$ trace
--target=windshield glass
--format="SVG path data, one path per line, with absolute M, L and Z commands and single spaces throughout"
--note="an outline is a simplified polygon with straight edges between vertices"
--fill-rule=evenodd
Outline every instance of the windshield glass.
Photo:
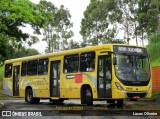
M 150 77 L 150 72 L 149 61 L 147 56 L 142 56 L 138 55 L 140 56 L 123 55 L 116 55 L 117 63 L 115 66 L 115 69 L 117 77 L 121 79 L 121 80 L 130 81 L 148 81 Z

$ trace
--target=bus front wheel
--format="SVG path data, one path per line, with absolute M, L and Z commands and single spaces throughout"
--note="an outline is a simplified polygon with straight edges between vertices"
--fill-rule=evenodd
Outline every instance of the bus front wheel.
M 123 99 L 117 99 L 117 106 L 118 108 L 122 108 L 123 106 Z

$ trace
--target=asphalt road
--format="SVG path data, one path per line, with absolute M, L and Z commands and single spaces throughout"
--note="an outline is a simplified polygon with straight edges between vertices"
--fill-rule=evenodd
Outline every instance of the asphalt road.
M 28 104 L 22 100 L 0 100 L 0 103 L 4 105 L 4 106 L 0 108 L 0 117 L 1 119 L 3 115 L 3 119 L 8 118 L 16 118 L 14 119 L 21 118 L 27 118 L 25 119 L 32 118 L 36 119 L 34 118 L 42 119 L 47 118 L 62 119 L 66 118 L 71 119 L 83 119 L 81 118 L 88 119 L 101 119 L 105 118 L 114 119 L 138 119 L 136 118 L 143 119 L 160 119 L 160 115 L 160 111 L 156 111 L 159 109 L 159 102 L 141 101 L 125 101 L 124 103 L 124 107 L 119 109 L 120 108 L 115 107 L 115 108 L 108 107 L 106 101 L 94 101 L 94 105 L 92 106 L 81 105 L 79 100 L 67 100 L 62 104 L 57 105 L 57 104 L 50 103 L 49 100 L 43 100 L 38 104 Z M 156 116 L 156 114 L 159 115 L 159 116 Z M 137 110 L 139 110 L 138 112 L 137 114 Z M 151 107 L 146 107 L 149 106 Z

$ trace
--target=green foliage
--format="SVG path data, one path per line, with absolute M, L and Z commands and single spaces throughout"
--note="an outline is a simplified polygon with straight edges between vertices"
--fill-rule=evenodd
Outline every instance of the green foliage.
M 3 72 L 4 74 L 3 70 L 3 66 L 0 66 L 0 80 L 3 76 Z
M 152 97 L 153 100 L 156 101 L 160 101 L 160 91 L 156 91 L 158 92 L 153 92 Z
M 160 58 L 155 59 L 150 61 L 151 63 L 152 68 L 153 67 L 158 66 L 160 66 Z
M 6 59 L 10 59 L 24 57 L 29 56 L 41 54 L 36 50 L 31 48 L 26 48 L 22 46 L 12 45 L 10 48 L 8 55 L 8 58 Z
M 84 12 L 84 19 L 82 19 L 81 24 L 81 30 L 80 32 L 83 37 L 83 40 L 85 40 L 88 46 L 89 45 L 94 45 L 108 43 L 129 43 L 129 42 L 131 38 L 132 37 L 136 38 L 136 42 L 138 42 L 137 39 L 137 23 L 138 25 L 137 18 L 137 8 L 138 0 L 131 1 L 125 0 L 104 0 L 100 1 L 96 0 L 92 0 L 88 7 L 87 8 Z M 122 29 L 124 32 L 124 39 L 126 40 L 119 41 L 121 40 L 116 40 L 116 37 L 119 32 L 121 32 Z
M 75 41 L 71 40 L 70 40 L 68 49 L 73 49 L 80 48 L 81 47 L 79 43 Z
M 139 5 L 138 13 L 138 17 L 139 27 L 141 30 L 141 32 L 146 32 L 148 36 L 150 36 L 156 32 L 158 28 L 158 23 L 160 11 L 160 4 L 159 0 L 140 0 L 138 5 Z
M 0 3 L 0 33 L 4 35 L 5 36 L 10 37 L 14 37 L 18 40 L 16 41 L 26 40 L 24 39 L 29 38 L 29 34 L 25 33 L 24 34 L 20 28 L 21 27 L 25 27 L 26 24 L 30 24 L 34 30 L 38 32 L 39 31 L 39 27 L 43 27 L 42 26 L 45 20 L 45 18 L 46 17 L 42 16 L 41 12 L 38 11 L 37 6 L 37 5 L 33 3 L 28 0 L 6 0 L 1 0 Z
M 108 39 L 105 38 L 108 37 L 112 34 L 112 38 L 115 37 L 115 30 L 117 29 L 113 28 L 115 27 L 109 28 L 109 24 L 112 24 L 113 27 L 121 18 L 121 11 L 118 10 L 116 6 L 116 1 L 114 0 L 104 0 L 100 1 L 96 0 L 92 0 L 88 7 L 87 8 L 84 12 L 84 17 L 81 22 L 81 30 L 80 32 L 83 37 L 83 40 L 87 41 L 86 43 L 89 45 L 96 45 L 101 44 L 107 42 Z M 113 32 L 110 32 L 111 31 Z
M 4 69 L 3 71 L 3 66 L 0 66 L 0 90 L 2 90 L 2 85 L 4 84 L 2 84 Z M 1 93 L 0 92 L 0 94 L 1 94 Z
M 160 61 L 159 63 L 160 59 L 160 49 L 159 51 L 160 47 L 160 34 L 156 33 L 152 35 L 149 39 L 149 45 L 147 47 L 148 52 L 150 56 L 152 66 L 156 66 L 159 65 L 160 67 Z
M 56 51 L 63 50 L 68 48 L 68 39 L 72 37 L 73 36 L 73 32 L 69 29 L 72 27 L 72 23 L 70 21 L 71 16 L 68 10 L 69 9 L 64 8 L 63 4 L 62 6 L 61 4 L 60 8 L 55 7 L 51 2 L 48 2 L 44 0 L 41 0 L 39 4 L 39 9 L 46 12 L 47 13 L 44 13 L 49 15 L 48 18 L 43 27 L 44 32 L 43 37 L 44 35 L 43 41 L 46 41 L 47 43 L 47 47 L 45 51 L 47 52 L 51 52 Z
M 110 39 L 115 39 L 116 35 L 121 32 L 122 29 L 125 33 L 120 35 L 124 36 L 124 38 L 127 43 L 133 38 L 135 39 L 137 46 L 138 44 L 138 40 L 139 38 L 142 42 L 143 47 L 144 45 L 144 40 L 146 39 L 156 32 L 158 32 L 160 28 L 160 21 L 159 17 L 160 11 L 160 4 L 159 0 L 135 0 L 131 1 L 127 0 L 100 0 L 102 1 L 96 0 L 91 0 L 90 4 L 84 12 L 84 17 L 81 22 L 81 30 L 80 32 L 87 44 L 88 45 L 93 45 L 97 44 L 108 43 Z
M 47 14 L 43 14 L 46 12 L 39 10 L 38 5 L 33 3 L 28 0 L 1 0 L 0 3 L 0 52 L 0 65 L 3 64 L 2 62 L 7 59 L 10 58 L 14 58 L 22 56 L 25 56 L 21 54 L 19 54 L 19 49 L 22 45 L 23 42 L 28 42 L 29 44 L 30 45 L 37 42 L 38 40 L 38 38 L 36 36 L 28 34 L 21 30 L 22 27 L 26 27 L 26 25 L 30 25 L 33 29 L 35 34 L 36 33 L 40 33 L 40 29 L 43 25 L 45 22 L 47 18 Z M 27 39 L 30 38 L 29 40 Z
M 153 60 L 154 60 L 160 57 L 160 49 L 159 51 L 160 47 L 160 42 L 156 43 L 149 44 L 147 47 L 148 51 L 148 52 L 150 56 L 150 59 Z
M 0 58 L 0 66 L 3 65 L 4 60 L 18 58 L 28 56 L 36 55 L 40 54 L 37 50 L 30 48 L 26 48 L 19 43 L 15 42 L 11 41 L 13 42 L 6 42 L 8 41 L 4 42 L 7 44 L 5 44 L 7 51 L 6 49 L 7 56 L 5 56 L 5 57 L 1 55 Z

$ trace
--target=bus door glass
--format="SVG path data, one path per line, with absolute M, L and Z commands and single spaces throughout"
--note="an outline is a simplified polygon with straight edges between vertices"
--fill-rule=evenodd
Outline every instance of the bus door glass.
M 98 81 L 97 82 L 97 86 L 98 94 L 99 98 L 111 98 L 111 83 L 112 77 L 111 73 L 112 75 L 111 64 L 111 55 L 102 55 L 104 56 L 99 56 L 98 59 L 98 76 L 97 74 L 98 78 L 97 76 Z
M 59 97 L 60 95 L 60 60 L 56 61 L 51 61 L 50 76 L 50 96 L 53 97 Z
M 18 65 L 16 66 L 14 66 L 13 75 L 13 96 L 19 96 L 19 78 L 20 66 Z

